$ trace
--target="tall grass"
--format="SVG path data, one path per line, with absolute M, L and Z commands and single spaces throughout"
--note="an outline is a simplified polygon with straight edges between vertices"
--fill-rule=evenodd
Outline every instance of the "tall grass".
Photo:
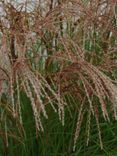
M 13 150 L 9 148 L 18 141 L 22 144 L 20 147 L 22 151 L 22 155 L 28 155 L 28 151 L 30 144 L 30 139 L 28 146 L 27 139 L 28 137 L 34 139 L 30 149 L 38 144 L 43 149 L 45 143 L 51 135 L 51 130 L 57 131 L 57 128 L 62 137 L 59 145 L 59 139 L 55 136 L 52 143 L 56 149 L 55 155 L 59 155 L 60 149 L 62 153 L 68 151 L 69 152 L 62 155 L 71 155 L 69 154 L 76 150 L 77 155 L 82 154 L 83 148 L 88 148 L 84 145 L 89 145 L 89 149 L 93 146 L 92 142 L 90 145 L 90 139 L 97 138 L 97 134 L 99 140 L 95 149 L 98 151 L 100 146 L 103 151 L 107 151 L 102 139 L 104 134 L 110 133 L 111 130 L 105 131 L 101 131 L 102 125 L 111 125 L 117 118 L 117 33 L 117 4 L 116 0 L 68 0 L 60 1 L 46 0 L 44 1 L 40 1 L 19 3 L 14 1 L 9 2 L 5 1 L 1 1 L 0 5 L 0 9 L 2 12 L 0 16 L 0 92 L 1 100 L 0 104 L 1 116 L 1 127 L 4 127 L 1 134 L 6 154 Z M 66 135 L 65 140 L 63 135 L 67 128 L 70 135 Z M 48 155 L 44 151 L 38 150 L 43 155 Z M 53 151 L 52 147 L 48 146 L 50 153 Z M 112 134 L 116 137 L 116 133 L 112 130 Z M 29 155 L 37 155 L 34 153 L 31 154 L 29 149 Z M 107 141 L 112 138 L 107 137 Z M 61 122 L 61 126 L 58 120 L 58 118 Z M 40 141 L 40 135 L 43 136 Z M 109 127 L 113 129 L 113 125 Z M 35 132 L 35 136 L 31 134 Z M 69 146 L 69 150 L 67 150 L 67 146 Z M 80 142 L 78 144 L 78 137 Z

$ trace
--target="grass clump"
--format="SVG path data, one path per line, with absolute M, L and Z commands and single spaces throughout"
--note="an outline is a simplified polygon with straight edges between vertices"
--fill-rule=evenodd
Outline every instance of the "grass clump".
M 0 78 L 1 112 L 6 112 L 6 117 L 10 110 L 11 120 L 9 121 L 10 117 L 4 121 L 1 117 L 1 121 L 8 130 L 3 130 L 3 132 L 7 138 L 4 146 L 12 145 L 8 136 L 11 127 L 12 128 L 14 119 L 17 124 L 14 132 L 17 131 L 17 126 L 20 127 L 20 134 L 16 133 L 16 137 L 20 137 L 20 139 L 24 143 L 21 147 L 23 156 L 24 151 L 28 154 L 28 148 L 27 137 L 32 137 L 32 133 L 36 131 L 34 140 L 34 144 L 41 144 L 38 142 L 40 133 L 46 139 L 46 125 L 51 124 L 47 127 L 53 128 L 58 122 L 60 130 L 59 132 L 63 134 L 62 129 L 64 132 L 66 123 L 72 134 L 75 141 L 68 141 L 71 136 L 66 136 L 65 140 L 69 142 L 70 150 L 69 152 L 72 152 L 71 147 L 78 152 L 83 154 L 82 152 L 85 147 L 83 137 L 86 141 L 86 145 L 92 146 L 89 145 L 90 139 L 94 135 L 98 135 L 99 141 L 98 145 L 105 151 L 105 147 L 102 140 L 103 132 L 101 128 L 103 129 L 103 124 L 108 126 L 107 122 L 112 123 L 117 119 L 117 55 L 117 4 L 115 0 L 93 0 L 95 1 L 87 0 L 88 1 L 79 0 L 59 1 L 47 0 L 43 2 L 40 1 L 19 3 L 14 1 L 9 2 L 3 1 L 0 2 L 0 7 L 2 11 L 0 18 Z M 55 116 L 54 112 L 57 113 L 59 119 L 64 127 L 62 127 L 57 120 L 53 124 L 50 117 L 54 118 Z M 65 153 L 67 145 L 64 148 L 62 143 L 56 145 L 56 156 L 61 147 Z M 69 119 L 73 128 L 71 129 L 69 125 Z M 82 134 L 85 128 L 86 135 Z M 41 143 L 45 145 L 44 138 Z M 77 141 L 79 137 L 80 142 L 78 145 Z M 49 146 L 50 154 L 52 147 Z M 92 132 L 92 126 L 94 126 L 94 131 Z M 28 131 L 27 127 L 33 129 Z M 47 135 L 51 136 L 51 131 Z M 95 131 L 97 126 L 98 133 Z M 96 144 L 97 152 L 99 149 Z M 44 131 L 43 135 L 40 131 Z M 55 136 L 55 142 L 57 141 Z

